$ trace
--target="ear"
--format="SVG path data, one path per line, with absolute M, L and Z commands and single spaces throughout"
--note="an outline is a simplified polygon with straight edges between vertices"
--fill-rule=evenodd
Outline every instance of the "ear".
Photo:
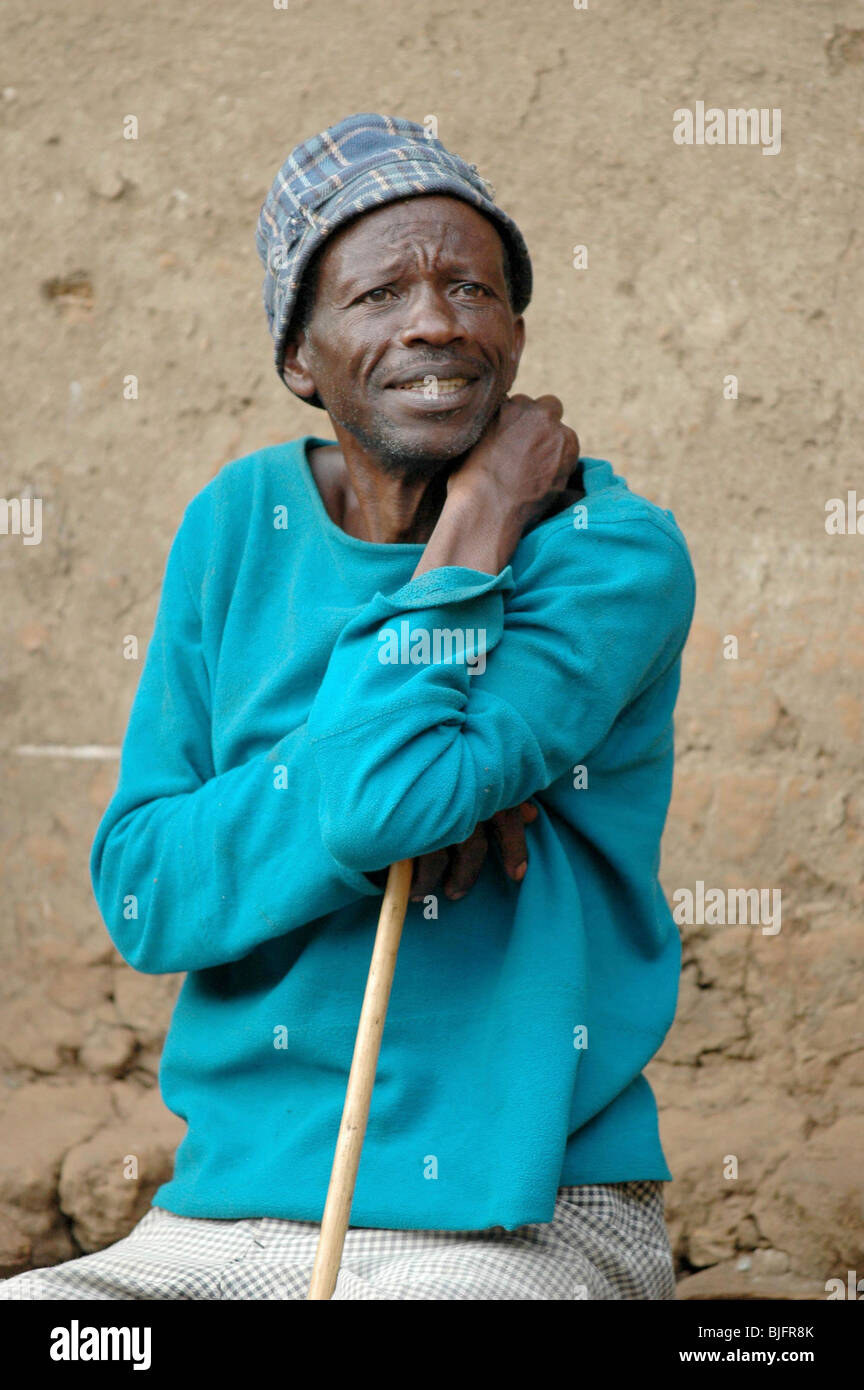
M 514 336 L 507 390 L 510 391 L 517 375 L 520 362 L 525 343 L 526 334 L 524 317 L 520 315 L 514 321 Z
M 296 338 L 287 342 L 283 356 L 282 373 L 285 382 L 294 393 L 305 399 L 311 398 L 316 393 L 316 386 L 309 366 L 308 355 L 308 347 L 304 331 L 300 331 Z

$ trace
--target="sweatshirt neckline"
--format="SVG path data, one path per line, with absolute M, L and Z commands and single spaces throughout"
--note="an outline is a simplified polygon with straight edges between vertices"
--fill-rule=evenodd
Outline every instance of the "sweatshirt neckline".
M 312 445 L 330 446 L 338 441 L 312 435 L 305 435 L 299 441 L 299 463 L 313 506 L 325 531 L 350 547 L 371 553 L 421 553 L 425 548 L 424 543 L 395 542 L 371 542 L 351 535 L 338 526 L 329 515 L 317 485 L 308 456 L 308 448 Z

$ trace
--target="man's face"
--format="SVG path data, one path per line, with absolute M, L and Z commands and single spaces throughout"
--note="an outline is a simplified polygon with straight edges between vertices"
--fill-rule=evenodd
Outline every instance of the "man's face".
M 312 323 L 285 350 L 285 377 L 297 394 L 309 397 L 316 389 L 332 420 L 350 433 L 386 472 L 425 476 L 467 452 L 476 443 L 513 384 L 524 341 L 524 320 L 512 314 L 504 272 L 505 247 L 492 222 L 461 199 L 425 194 L 366 213 L 333 235 L 322 250 Z M 437 396 L 423 380 L 431 375 L 437 382 Z

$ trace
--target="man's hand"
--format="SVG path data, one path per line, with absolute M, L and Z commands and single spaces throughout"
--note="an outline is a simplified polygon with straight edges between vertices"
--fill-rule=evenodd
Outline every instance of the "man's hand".
M 573 429 L 562 423 L 563 405 L 559 398 L 550 394 L 534 399 L 519 393 L 505 399 L 478 442 L 468 454 L 464 463 L 448 477 L 448 498 L 473 493 L 483 498 L 490 494 L 511 507 L 518 518 L 519 532 L 549 501 L 553 495 L 565 489 L 578 461 L 580 449 L 578 437 Z
M 504 400 L 476 445 L 468 453 L 464 462 L 448 476 L 446 500 L 413 577 L 442 566 L 461 566 L 496 575 L 508 564 L 524 531 L 550 506 L 550 499 L 564 491 L 579 460 L 579 439 L 573 430 L 560 422 L 564 407 L 557 397 L 548 395 L 535 399 L 519 394 Z
M 538 809 L 530 802 L 523 802 L 518 807 L 500 811 L 489 820 L 478 824 L 472 834 L 462 843 L 415 858 L 410 900 L 419 901 L 432 892 L 443 875 L 443 889 L 445 896 L 454 901 L 464 896 L 476 882 L 488 851 L 489 839 L 497 846 L 505 872 L 516 882 L 521 882 L 527 868 L 527 851 L 523 826 L 536 820 Z

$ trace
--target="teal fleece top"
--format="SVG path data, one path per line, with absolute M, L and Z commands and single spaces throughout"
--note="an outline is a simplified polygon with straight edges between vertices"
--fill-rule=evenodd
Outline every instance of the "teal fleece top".
M 188 504 L 168 557 L 156 620 L 123 743 L 117 788 L 96 831 L 90 866 L 95 896 L 114 945 L 132 967 L 146 973 L 185 972 L 158 1074 L 164 1102 L 188 1124 L 171 1179 L 156 1190 L 152 1202 L 182 1216 L 226 1219 L 261 1216 L 321 1220 L 383 889 L 369 876 L 397 860 L 456 844 L 495 812 L 533 797 L 540 814 L 526 829 L 529 864 L 521 885 L 510 881 L 493 851 L 464 899 L 408 904 L 351 1216 L 352 1226 L 474 1230 L 551 1221 L 559 1185 L 671 1178 L 660 1143 L 655 1098 L 642 1072 L 670 1028 L 677 1000 L 681 940 L 659 884 L 660 843 L 673 779 L 673 712 L 696 589 L 686 544 L 671 513 L 632 493 L 606 460 L 583 459 L 585 498 L 523 536 L 507 566 L 497 576 L 452 565 L 411 578 L 424 546 L 365 542 L 345 534 L 328 516 L 308 462 L 306 447 L 332 441 L 308 435 L 228 463 Z M 435 638 L 469 631 L 467 659 Z

